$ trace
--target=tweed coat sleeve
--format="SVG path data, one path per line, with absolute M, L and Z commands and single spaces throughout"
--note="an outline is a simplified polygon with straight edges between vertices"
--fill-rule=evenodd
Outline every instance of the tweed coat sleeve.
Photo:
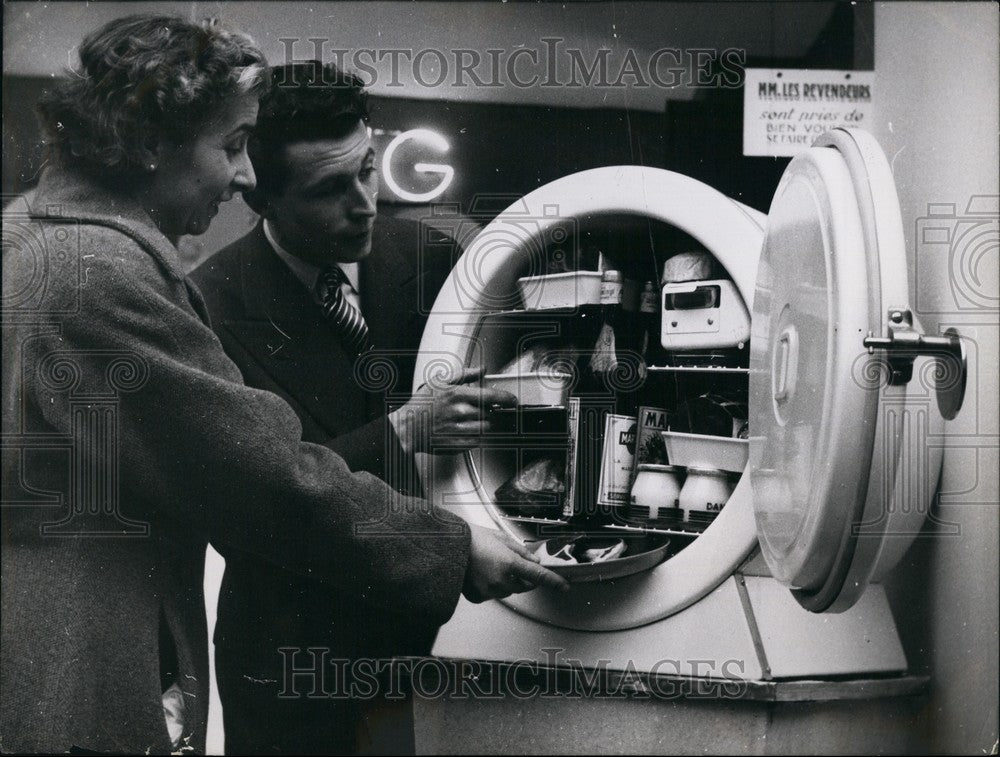
M 118 408 L 121 502 L 130 517 L 156 522 L 166 520 L 204 534 L 211 540 L 299 573 L 335 581 L 376 606 L 448 617 L 460 592 L 468 559 L 468 526 L 422 500 L 404 498 L 369 473 L 352 473 L 342 459 L 324 446 L 301 442 L 301 425 L 294 411 L 277 395 L 247 387 L 199 310 L 200 296 L 182 280 L 165 276 L 155 261 L 128 235 L 100 226 L 85 226 L 85 273 L 75 314 L 62 318 L 58 329 L 32 334 L 30 350 L 40 363 L 50 353 L 70 354 L 82 382 L 109 375 L 108 354 L 130 354 L 130 375 L 117 394 Z M 73 434 L 73 415 L 67 393 L 49 382 L 25 382 L 23 404 L 50 428 Z M 53 298 L 77 296 L 55 288 L 45 296 Z
M 352 470 L 369 472 L 385 481 L 395 481 L 394 472 L 389 468 L 395 461 L 386 460 L 386 452 L 391 449 L 395 452 L 396 460 L 403 461 L 405 454 L 387 417 L 382 416 L 360 427 L 343 433 L 324 442 L 327 447 L 343 458 Z

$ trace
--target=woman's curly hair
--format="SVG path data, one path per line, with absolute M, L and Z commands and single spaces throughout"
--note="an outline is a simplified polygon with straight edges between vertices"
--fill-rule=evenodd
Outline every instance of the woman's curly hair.
M 85 37 L 79 49 L 81 67 L 42 95 L 37 106 L 49 157 L 57 157 L 65 166 L 79 168 L 96 178 L 121 184 L 142 176 L 143 155 L 161 137 L 179 142 L 197 132 L 225 99 L 237 93 L 261 92 L 267 87 L 269 75 L 265 59 L 249 37 L 209 23 L 198 25 L 174 16 L 133 15 L 112 21 Z

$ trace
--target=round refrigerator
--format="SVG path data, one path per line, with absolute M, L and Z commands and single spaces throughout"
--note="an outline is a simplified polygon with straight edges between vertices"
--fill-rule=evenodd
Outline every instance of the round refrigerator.
M 469 244 L 434 304 L 422 342 L 414 385 L 471 365 L 491 377 L 529 369 L 523 355 L 555 354 L 549 373 L 573 376 L 555 408 L 571 406 L 610 317 L 599 296 L 608 270 L 621 271 L 626 298 L 656 289 L 656 315 L 643 319 L 643 308 L 620 309 L 612 322 L 620 350 L 640 357 L 600 410 L 599 420 L 636 413 L 625 434 L 637 449 L 652 435 L 670 444 L 715 436 L 747 437 L 735 465 L 724 451 L 709 449 L 707 461 L 675 446 L 663 462 L 678 470 L 680 487 L 705 467 L 728 469 L 729 498 L 705 519 L 682 513 L 674 521 L 637 520 L 580 482 L 602 459 L 586 449 L 587 434 L 603 424 L 583 422 L 588 400 L 565 414 L 522 413 L 508 434 L 484 434 L 481 446 L 461 455 L 437 454 L 424 459 L 425 488 L 434 501 L 477 524 L 503 530 L 525 543 L 574 538 L 583 533 L 640 544 L 654 556 L 635 570 L 613 570 L 613 561 L 580 576 L 568 593 L 535 590 L 478 606 L 463 602 L 439 635 L 434 654 L 449 658 L 501 661 L 532 659 L 554 664 L 546 650 L 556 647 L 579 662 L 660 673 L 662 659 L 676 660 L 672 675 L 764 681 L 903 675 L 907 663 L 879 580 L 898 562 L 925 519 L 941 465 L 940 428 L 961 406 L 965 360 L 957 335 L 925 336 L 908 309 L 910 290 L 898 203 L 888 163 L 872 136 L 859 130 L 830 131 L 788 165 L 767 217 L 686 176 L 636 165 L 599 168 L 564 177 L 532 192 L 500 213 Z M 546 444 L 558 451 L 566 423 L 574 431 L 575 473 L 567 472 L 552 504 L 535 512 L 507 505 L 501 493 Z M 706 265 L 695 282 L 660 277 L 693 253 Z M 713 396 L 736 405 L 732 430 L 719 430 Z M 643 428 L 641 410 L 663 409 L 666 428 Z M 532 429 L 553 432 L 543 417 L 556 418 L 554 441 L 532 442 Z M 722 660 L 741 662 L 723 671 Z

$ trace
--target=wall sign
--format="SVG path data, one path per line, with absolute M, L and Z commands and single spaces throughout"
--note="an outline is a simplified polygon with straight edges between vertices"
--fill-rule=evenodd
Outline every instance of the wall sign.
M 804 70 L 798 69 L 746 69 L 744 87 L 743 153 L 747 156 L 770 156 L 789 157 L 808 147 L 819 136 L 829 129 L 840 126 L 868 127 L 871 120 L 874 89 L 874 72 L 864 71 Z

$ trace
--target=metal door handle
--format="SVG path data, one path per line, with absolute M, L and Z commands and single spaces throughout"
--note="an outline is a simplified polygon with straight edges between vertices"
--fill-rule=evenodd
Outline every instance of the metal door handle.
M 913 329 L 911 310 L 903 308 L 889 308 L 886 329 L 888 337 L 879 337 L 869 334 L 862 342 L 871 354 L 876 349 L 885 350 L 890 371 L 889 385 L 905 384 L 911 381 L 914 361 L 917 356 L 933 356 L 937 362 L 935 372 L 937 401 L 942 416 L 947 420 L 953 420 L 963 404 L 967 380 L 967 355 L 959 334 L 954 328 L 948 328 L 942 336 L 928 336 Z
M 786 402 L 794 393 L 797 381 L 798 348 L 797 341 L 797 332 L 793 329 L 787 328 L 778 338 L 776 359 L 773 368 L 773 382 L 772 390 L 773 398 L 776 403 Z

